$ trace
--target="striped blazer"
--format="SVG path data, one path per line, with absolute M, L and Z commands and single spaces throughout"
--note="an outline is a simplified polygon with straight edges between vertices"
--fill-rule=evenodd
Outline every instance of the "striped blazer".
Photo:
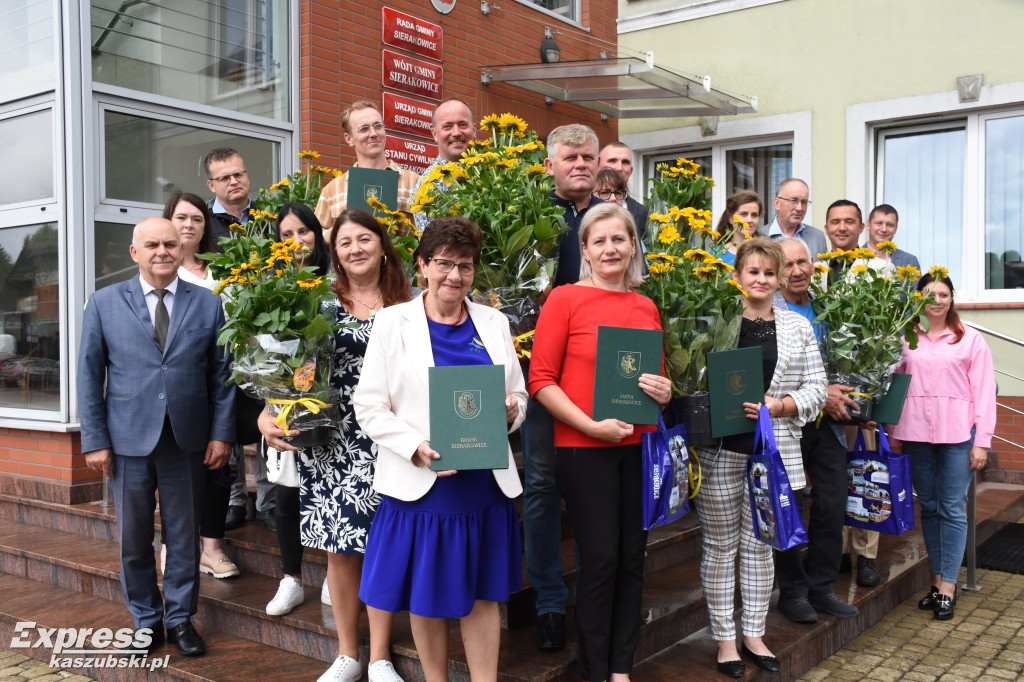
M 776 306 L 772 307 L 775 318 L 778 359 L 768 392 L 771 397 L 781 399 L 788 395 L 794 399 L 798 410 L 797 416 L 772 418 L 777 445 L 793 489 L 800 489 L 806 486 L 800 442 L 802 426 L 816 418 L 825 405 L 827 394 L 827 380 L 816 338 L 808 320 L 801 315 Z

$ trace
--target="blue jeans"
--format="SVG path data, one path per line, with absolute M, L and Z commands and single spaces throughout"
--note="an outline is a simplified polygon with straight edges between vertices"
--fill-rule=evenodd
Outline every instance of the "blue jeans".
M 556 454 L 554 440 L 554 417 L 539 403 L 531 399 L 528 404 L 526 418 L 520 429 L 523 451 L 525 484 L 523 518 L 525 534 L 527 576 L 537 595 L 537 615 L 552 612 L 565 613 L 568 591 L 562 576 L 561 537 L 561 498 L 557 487 L 555 474 Z
M 902 450 L 911 457 L 913 485 L 918 497 L 924 539 L 933 575 L 941 575 L 943 582 L 956 584 L 965 551 L 967 532 L 966 506 L 968 490 L 973 477 L 970 467 L 970 453 L 974 440 L 974 428 L 968 441 L 954 444 L 938 444 L 904 441 Z

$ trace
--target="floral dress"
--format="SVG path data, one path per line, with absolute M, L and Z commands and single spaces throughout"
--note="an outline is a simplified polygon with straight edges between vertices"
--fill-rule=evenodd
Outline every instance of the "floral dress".
M 332 432 L 329 445 L 302 450 L 299 456 L 300 470 L 300 529 L 302 545 L 342 555 L 364 555 L 367 533 L 381 497 L 372 488 L 377 447 L 363 432 L 355 420 L 351 399 L 359 380 L 373 319 L 359 320 L 338 303 L 334 312 L 336 322 L 345 325 L 335 332 L 334 365 L 331 382 L 340 392 L 339 408 L 340 418 Z

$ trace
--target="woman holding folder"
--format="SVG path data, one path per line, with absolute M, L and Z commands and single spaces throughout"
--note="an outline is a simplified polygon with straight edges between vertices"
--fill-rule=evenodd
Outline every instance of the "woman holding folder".
M 361 378 L 352 400 L 360 428 L 377 444 L 377 463 L 372 486 L 383 496 L 369 533 L 359 598 L 370 607 L 390 612 L 409 610 L 414 639 L 427 682 L 448 680 L 448 618 L 459 618 L 470 674 L 475 681 L 496 679 L 501 628 L 498 603 L 522 586 L 519 520 L 513 499 L 523 491 L 506 438 L 507 465 L 493 470 L 432 471 L 432 463 L 440 456 L 431 446 L 428 367 L 503 364 L 506 420 L 513 431 L 525 417 L 526 389 L 506 317 L 495 309 L 466 301 L 480 257 L 482 234 L 475 222 L 457 216 L 433 220 L 417 250 L 419 270 L 429 285 L 420 298 L 379 312 L 367 349 Z
M 718 446 L 697 449 L 702 471 L 702 485 L 695 500 L 703 538 L 701 577 L 706 595 L 713 637 L 718 643 L 717 670 L 738 679 L 746 673 L 737 648 L 735 618 L 736 555 L 740 557 L 739 574 L 742 602 L 742 649 L 761 668 L 771 673 L 779 672 L 779 662 L 762 640 L 774 577 L 773 549 L 755 538 L 746 481 L 747 467 L 754 450 L 754 432 L 725 437 Z M 793 490 L 806 487 L 800 444 L 801 426 L 818 415 L 825 402 L 827 383 L 815 336 L 809 322 L 799 314 L 783 310 L 772 303 L 779 286 L 785 258 L 781 246 L 767 238 L 759 237 L 744 241 L 737 249 L 734 276 L 746 294 L 738 347 L 761 346 L 764 400 L 772 419 L 777 446 Z M 757 420 L 760 404 L 744 403 L 748 418 Z
M 604 202 L 589 209 L 580 225 L 580 247 L 583 259 L 578 283 L 557 287 L 547 299 L 537 324 L 530 370 L 530 393 L 555 416 L 556 477 L 559 490 L 565 499 L 579 548 L 576 612 L 583 678 L 592 682 L 628 679 L 639 635 L 646 533 L 642 528 L 641 432 L 655 427 L 637 426 L 616 419 L 592 420 L 598 326 L 661 330 L 660 318 L 654 302 L 633 290 L 642 279 L 643 261 L 632 216 L 621 206 Z M 671 383 L 661 375 L 643 374 L 638 379 L 638 386 L 661 406 L 671 398 Z

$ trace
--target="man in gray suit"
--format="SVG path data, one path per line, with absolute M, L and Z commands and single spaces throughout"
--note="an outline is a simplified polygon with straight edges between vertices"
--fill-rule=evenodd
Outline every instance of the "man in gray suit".
M 828 251 L 825 235 L 821 230 L 803 222 L 810 204 L 808 186 L 803 180 L 796 178 L 788 178 L 779 184 L 772 203 L 777 213 L 773 221 L 759 230 L 761 235 L 777 240 L 787 237 L 793 237 L 801 239 L 807 244 L 815 261 L 819 260 L 817 255 Z
M 878 244 L 894 239 L 898 226 L 898 214 L 895 208 L 887 204 L 882 204 L 872 209 L 869 214 L 866 229 L 868 236 L 866 244 L 879 258 L 885 259 L 886 255 L 878 249 Z M 888 257 L 890 262 L 894 267 L 911 266 L 920 269 L 918 258 L 914 255 L 898 248 Z
M 91 296 L 84 315 L 77 376 L 82 446 L 89 467 L 110 476 L 116 511 L 121 560 L 120 575 L 124 596 L 137 630 L 135 647 L 146 649 L 163 644 L 165 621 L 168 641 L 176 644 L 179 654 L 192 656 L 205 654 L 205 644 L 189 620 L 197 610 L 199 567 L 197 528 L 205 481 L 204 466 L 215 470 L 227 463 L 234 437 L 234 389 L 225 383 L 229 375 L 227 357 L 216 341 L 224 320 L 220 299 L 205 288 L 183 282 L 176 277 L 183 250 L 172 222 L 152 217 L 135 226 L 130 253 L 141 269 L 139 277 L 99 290 Z M 168 547 L 163 600 L 158 589 L 154 546 L 154 513 L 158 490 L 162 522 Z

